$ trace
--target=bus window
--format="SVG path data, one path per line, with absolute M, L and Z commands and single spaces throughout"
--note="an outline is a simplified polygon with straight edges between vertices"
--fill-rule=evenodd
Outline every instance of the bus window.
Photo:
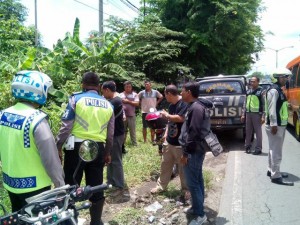
M 297 82 L 296 87 L 298 87 L 299 89 L 300 85 L 300 81 L 299 72 L 298 70 L 297 78 Z
M 289 87 L 292 88 L 296 87 L 296 80 L 298 69 L 298 65 L 295 65 L 292 70 L 293 71 L 291 71 L 293 75 L 291 77 L 289 83 Z
M 294 126 L 294 133 L 297 140 L 300 141 L 300 89 L 300 55 L 289 62 L 286 67 L 287 68 L 291 71 L 293 75 L 291 77 L 289 81 L 290 86 L 289 87 L 289 91 L 286 92 L 288 101 L 290 104 L 289 110 L 288 123 Z

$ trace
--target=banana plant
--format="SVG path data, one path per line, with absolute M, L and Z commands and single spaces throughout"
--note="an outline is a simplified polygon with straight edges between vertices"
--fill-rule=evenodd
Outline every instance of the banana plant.
M 108 75 L 113 75 L 114 78 L 118 80 L 124 80 L 124 78 L 128 78 L 128 74 L 115 60 L 119 48 L 121 44 L 121 38 L 123 34 L 109 33 L 104 33 L 101 37 L 101 45 L 99 45 L 99 38 L 94 38 L 90 43 L 88 47 L 81 42 L 79 38 L 80 23 L 77 17 L 76 18 L 73 31 L 73 35 L 67 34 L 66 38 L 62 42 L 62 44 L 68 53 L 72 55 L 74 60 L 78 62 L 78 69 L 75 73 L 79 74 L 90 70 L 99 73 L 105 73 Z

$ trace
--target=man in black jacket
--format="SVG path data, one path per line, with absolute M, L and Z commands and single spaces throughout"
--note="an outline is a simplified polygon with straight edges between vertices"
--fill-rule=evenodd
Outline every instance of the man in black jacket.
M 188 225 L 202 225 L 207 219 L 205 214 L 203 205 L 204 201 L 204 183 L 202 171 L 203 162 L 205 157 L 205 151 L 203 139 L 210 129 L 209 110 L 198 98 L 199 92 L 199 84 L 196 82 L 187 82 L 182 89 L 182 100 L 188 103 L 189 105 L 181 131 L 181 135 L 179 141 L 183 148 L 183 154 L 181 158 L 181 162 L 184 166 L 184 174 L 192 199 L 192 206 L 185 212 L 197 216 Z

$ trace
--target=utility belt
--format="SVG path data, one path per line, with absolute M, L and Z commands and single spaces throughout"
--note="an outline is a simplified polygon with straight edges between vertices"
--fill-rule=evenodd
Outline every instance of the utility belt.
M 64 146 L 65 150 L 74 150 L 75 143 L 80 143 L 84 141 L 85 140 L 87 139 L 82 139 L 77 137 L 73 135 L 70 135 L 66 141 Z M 98 143 L 100 142 L 94 141 Z

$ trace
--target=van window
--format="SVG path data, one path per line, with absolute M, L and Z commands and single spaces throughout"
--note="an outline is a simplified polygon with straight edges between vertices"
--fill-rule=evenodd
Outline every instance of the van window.
M 219 95 L 226 94 L 243 94 L 243 89 L 240 82 L 236 81 L 210 81 L 208 82 L 204 82 L 200 84 L 200 95 L 221 94 Z

